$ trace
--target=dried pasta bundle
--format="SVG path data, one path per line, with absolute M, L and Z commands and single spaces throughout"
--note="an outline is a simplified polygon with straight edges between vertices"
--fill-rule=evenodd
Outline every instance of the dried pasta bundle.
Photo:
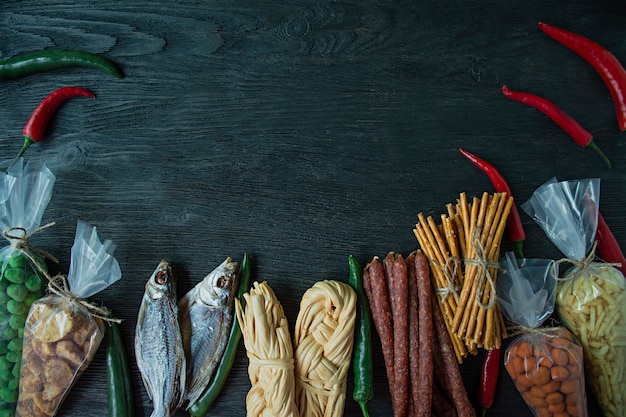
M 270 286 L 265 282 L 259 283 L 255 282 L 249 292 L 244 294 L 245 302 L 245 311 L 238 299 L 235 304 L 238 321 L 240 325 L 249 362 L 248 373 L 252 386 L 246 397 L 247 417 L 297 417 L 298 413 L 295 402 L 294 379 L 294 366 L 293 349 L 288 327 L 288 323 L 281 305 Z
M 427 218 L 420 212 L 414 233 L 431 265 L 433 285 L 439 297 L 439 302 L 459 363 L 468 354 L 476 354 L 478 348 L 493 349 L 501 346 L 501 340 L 506 334 L 504 321 L 496 303 L 495 290 L 501 239 L 513 201 L 506 193 L 495 193 L 491 195 L 485 192 L 480 198 L 474 197 L 470 203 L 462 192 L 456 205 L 447 204 L 447 214 L 441 214 L 441 224 L 437 225 L 431 216 Z
M 327 417 L 342 416 L 345 407 L 347 377 L 352 351 L 356 313 L 356 292 L 348 285 L 337 281 L 325 280 L 316 283 L 304 293 L 300 306 L 300 310 L 296 322 L 294 343 L 295 351 L 296 401 L 300 416 L 322 416 Z

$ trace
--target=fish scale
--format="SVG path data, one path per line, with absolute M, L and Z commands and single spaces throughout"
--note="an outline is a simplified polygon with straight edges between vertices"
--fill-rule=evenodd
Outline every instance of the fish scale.
M 209 383 L 222 357 L 226 347 L 234 318 L 234 300 L 233 296 L 236 292 L 238 284 L 238 264 L 228 258 L 206 276 L 179 301 L 179 315 L 184 347 L 187 359 L 187 392 L 186 396 L 190 406 L 194 403 Z
M 162 260 L 147 282 L 138 317 L 135 338 L 135 351 L 137 363 L 140 372 L 148 395 L 153 403 L 154 409 L 150 417 L 171 417 L 181 405 L 184 399 L 186 380 L 186 362 L 178 318 L 178 309 L 176 298 L 175 282 L 169 262 Z

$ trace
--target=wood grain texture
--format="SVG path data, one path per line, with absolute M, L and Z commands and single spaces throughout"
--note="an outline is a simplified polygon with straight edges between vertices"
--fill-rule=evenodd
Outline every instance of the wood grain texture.
M 45 141 L 32 146 L 25 157 L 46 161 L 59 179 L 44 219 L 57 224 L 31 241 L 57 256 L 61 262 L 52 269 L 66 274 L 77 218 L 97 226 L 102 236 L 115 241 L 124 279 L 94 297 L 124 320 L 121 326 L 133 368 L 136 416 L 149 416 L 152 410 L 135 365 L 132 347 L 136 318 L 145 281 L 161 258 L 173 260 L 179 277 L 180 296 L 229 255 L 239 260 L 245 251 L 251 255 L 252 279 L 269 281 L 294 326 L 302 294 L 319 279 L 347 280 L 349 253 L 362 263 L 393 250 L 406 256 L 418 246 L 412 232 L 418 212 L 438 214 L 464 190 L 469 196 L 492 190 L 489 180 L 457 152 L 459 145 L 494 163 L 506 177 L 519 203 L 526 200 L 546 179 L 602 178 L 601 210 L 621 245 L 626 248 L 625 188 L 626 138 L 618 129 L 608 91 L 599 76 L 584 61 L 540 32 L 536 23 L 541 20 L 584 34 L 610 49 L 622 62 L 626 62 L 625 6 L 619 1 L 404 1 L 296 1 L 281 3 L 262 1 L 5 1 L 0 2 L 0 59 L 43 49 L 75 48 L 101 54 L 120 64 L 126 76 L 121 81 L 88 69 L 61 69 L 4 82 L 0 87 L 0 154 L 9 160 L 21 147 L 21 130 L 32 109 L 46 94 L 63 85 L 79 85 L 96 92 L 97 100 L 69 100 L 53 119 Z M 559 104 L 591 132 L 615 166 L 609 170 L 591 150 L 579 148 L 564 132 L 537 111 L 507 100 L 500 92 L 501 84 L 545 96 Z M 64 402 L 60 416 L 91 416 L 107 407 L 103 348 Z M 241 347 L 232 375 L 210 415 L 243 416 L 248 385 L 245 353 Z M 503 369 L 495 405 L 488 416 L 532 416 Z M 528 236 L 526 256 L 560 258 L 560 254 L 528 216 L 522 215 Z M 390 415 L 391 403 L 382 359 L 375 361 L 376 395 L 369 405 L 372 415 Z M 476 356 L 461 366 L 470 399 L 475 397 L 481 358 Z M 360 416 L 357 404 L 348 399 L 345 416 Z M 601 415 L 590 393 L 589 416 Z M 383 358 L 378 344 L 374 354 Z

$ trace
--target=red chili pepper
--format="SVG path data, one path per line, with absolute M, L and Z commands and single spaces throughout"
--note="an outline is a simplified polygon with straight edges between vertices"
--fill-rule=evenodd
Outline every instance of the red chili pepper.
M 626 259 L 616 239 L 604 219 L 600 212 L 598 212 L 598 222 L 596 234 L 597 245 L 596 249 L 600 257 L 604 262 L 611 263 L 620 263 L 622 266 L 617 267 L 626 278 Z
M 549 36 L 577 54 L 586 61 L 599 73 L 609 90 L 615 109 L 620 130 L 625 132 L 626 128 L 626 72 L 621 64 L 614 55 L 602 46 L 595 42 L 579 34 L 567 31 L 542 22 L 538 23 L 540 29 Z
M 482 368 L 480 376 L 480 381 L 478 393 L 478 402 L 482 410 L 482 416 L 485 416 L 488 408 L 492 407 L 495 397 L 495 393 L 499 374 L 501 351 L 500 347 L 491 350 L 487 350 L 484 355 Z
M 505 179 L 495 167 L 491 164 L 468 151 L 462 148 L 458 148 L 460 152 L 477 167 L 483 171 L 489 177 L 497 192 L 503 192 L 512 197 L 510 188 Z M 524 258 L 523 251 L 523 242 L 526 236 L 516 204 L 513 204 L 509 215 L 507 219 L 507 228 L 510 240 L 513 242 L 520 257 Z
M 34 110 L 23 128 L 24 143 L 22 148 L 18 154 L 16 160 L 35 142 L 39 142 L 43 139 L 48 123 L 57 110 L 64 102 L 73 97 L 82 96 L 91 98 L 95 98 L 94 93 L 81 87 L 71 87 L 62 87 L 52 92 L 41 101 Z
M 593 140 L 592 134 L 585 129 L 574 119 L 554 103 L 542 97 L 530 93 L 514 91 L 503 85 L 502 90 L 504 95 L 514 101 L 525 104 L 542 112 L 557 124 L 564 130 L 582 147 L 587 147 L 596 151 L 608 166 L 611 167 L 611 162 L 599 148 Z

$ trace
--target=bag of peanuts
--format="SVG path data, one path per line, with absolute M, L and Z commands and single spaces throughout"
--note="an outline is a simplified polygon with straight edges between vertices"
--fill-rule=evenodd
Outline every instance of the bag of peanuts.
M 626 282 L 621 272 L 613 266 L 595 258 L 595 235 L 598 222 L 600 179 L 592 179 L 558 182 L 553 179 L 537 189 L 532 196 L 522 207 L 542 228 L 550 239 L 566 257 L 556 262 L 559 269 L 559 281 L 556 298 L 556 309 L 563 323 L 576 337 L 584 347 L 586 377 L 601 408 L 605 417 L 622 417 L 626 408 Z
M 34 302 L 31 307 L 25 322 L 18 404 L 15 416 L 33 417 L 54 416 L 73 385 L 91 362 L 103 338 L 105 330 L 104 321 L 110 319 L 108 309 L 90 304 L 86 299 L 103 290 L 121 278 L 121 272 L 118 262 L 112 255 L 115 247 L 111 241 L 100 242 L 95 228 L 79 220 L 71 253 L 70 269 L 67 277 L 59 276 L 49 279 L 48 289 L 50 294 Z
M 22 347 L 22 338 L 26 316 L 33 301 L 44 296 L 44 278 L 40 270 L 46 270 L 45 257 L 53 258 L 42 251 L 32 246 L 29 240 L 32 235 L 39 230 L 43 214 L 50 200 L 56 177 L 46 166 L 32 163 L 25 165 L 23 159 L 19 158 L 9 169 L 7 173 L 0 173 L 0 227 L 9 244 L 0 250 L 0 417 L 14 416 L 18 395 L 18 386 Z
M 543 259 L 528 259 L 518 260 L 511 251 L 500 262 L 501 269 L 497 284 L 497 296 L 499 304 L 505 317 L 519 328 L 518 332 L 520 336 L 510 343 L 505 353 L 504 365 L 519 392 L 536 417 L 562 416 L 587 417 L 587 411 L 583 357 L 583 349 L 572 334 L 564 327 L 540 327 L 544 321 L 550 317 L 554 310 L 557 281 L 553 273 L 554 261 Z

